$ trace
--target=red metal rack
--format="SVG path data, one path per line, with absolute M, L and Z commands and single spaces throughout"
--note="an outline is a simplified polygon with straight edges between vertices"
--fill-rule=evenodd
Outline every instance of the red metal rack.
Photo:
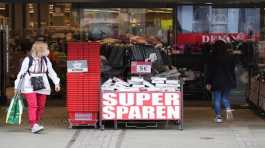
M 69 42 L 68 45 L 68 52 L 67 59 L 68 61 L 75 60 L 86 60 L 88 65 L 88 72 L 76 73 L 67 73 L 67 101 L 68 119 L 70 127 L 75 126 L 91 126 L 91 125 L 96 127 L 98 121 L 99 111 L 100 89 L 100 46 L 98 43 L 78 42 Z

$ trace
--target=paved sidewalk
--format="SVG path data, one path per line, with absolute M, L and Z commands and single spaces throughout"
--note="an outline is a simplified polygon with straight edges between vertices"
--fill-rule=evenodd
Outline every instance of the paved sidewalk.
M 49 108 L 45 117 L 44 118 L 44 122 L 47 128 L 42 134 L 37 135 L 31 134 L 25 123 L 22 128 L 10 127 L 0 127 L 0 148 L 80 148 L 204 148 L 208 147 L 219 148 L 265 148 L 265 124 L 264 120 L 258 117 L 252 112 L 246 109 L 236 110 L 235 115 L 236 119 L 232 122 L 227 122 L 218 125 L 213 122 L 213 115 L 210 108 L 193 108 L 185 108 L 185 122 L 183 131 L 176 130 L 174 124 L 170 124 L 170 129 L 133 129 L 119 130 L 107 129 L 103 131 L 92 129 L 67 129 L 65 121 L 66 116 L 64 108 Z M 49 122 L 48 120 L 52 120 L 54 122 Z
M 48 129 L 41 134 L 31 134 L 29 129 L 21 128 L 22 129 L 14 128 L 9 128 L 7 129 L 0 129 L 0 147 L 3 148 L 65 148 L 67 147 L 67 143 L 71 140 L 72 136 L 75 132 L 75 130 L 59 129 Z

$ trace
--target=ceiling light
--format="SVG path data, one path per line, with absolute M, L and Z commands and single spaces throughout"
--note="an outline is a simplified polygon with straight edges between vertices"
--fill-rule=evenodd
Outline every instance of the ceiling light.
M 167 11 L 153 10 L 147 10 L 148 13 L 173 13 L 171 11 Z
M 31 3 L 29 3 L 28 6 L 28 8 L 33 8 L 33 4 Z
M 84 9 L 85 12 L 98 12 L 111 13 L 118 13 L 119 11 L 112 10 L 108 10 L 100 9 L 102 10 L 98 9 Z
M 49 4 L 49 9 L 53 9 L 54 7 L 55 6 L 51 4 L 50 6 Z

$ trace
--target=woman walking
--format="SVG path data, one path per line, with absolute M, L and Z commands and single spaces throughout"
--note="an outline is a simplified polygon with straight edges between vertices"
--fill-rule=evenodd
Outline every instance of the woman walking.
M 48 57 L 49 53 L 48 47 L 47 43 L 40 41 L 36 41 L 33 45 L 29 56 L 25 57 L 22 63 L 20 71 L 17 76 L 15 83 L 15 88 L 17 91 L 18 83 L 21 77 L 25 77 L 22 85 L 21 92 L 26 100 L 28 105 L 28 118 L 32 133 L 38 133 L 43 130 L 44 130 L 44 126 L 38 125 L 44 112 L 46 101 L 47 95 L 50 95 L 51 91 L 50 85 L 47 76 L 49 76 L 53 82 L 55 86 L 55 90 L 56 92 L 60 91 L 60 80 L 57 75 L 52 66 L 52 64 Z
M 220 40 L 219 40 L 215 42 L 214 47 L 213 53 L 208 62 L 207 72 L 206 77 L 206 83 L 207 83 L 206 87 L 210 92 L 211 90 L 214 98 L 214 110 L 216 115 L 215 120 L 218 124 L 219 123 L 223 122 L 222 117 L 222 102 L 226 111 L 227 119 L 232 119 L 233 117 L 229 97 L 231 89 L 233 89 L 236 87 L 235 66 L 235 62 L 234 57 L 230 54 L 228 53 L 226 43 Z

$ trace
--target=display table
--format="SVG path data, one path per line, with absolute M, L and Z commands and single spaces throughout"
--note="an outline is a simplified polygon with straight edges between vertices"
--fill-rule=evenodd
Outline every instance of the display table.
M 249 101 L 255 105 L 256 106 L 258 105 L 259 91 L 260 91 L 259 87 L 260 89 L 260 85 L 259 80 L 258 80 L 255 78 L 251 78 L 251 84 L 249 96 Z
M 259 102 L 259 106 L 265 113 L 265 82 L 262 82 L 261 80 L 260 85 L 260 91 Z
M 249 97 L 249 100 L 253 106 L 254 105 L 257 109 L 257 110 L 261 112 L 265 112 L 265 82 L 263 82 L 263 81 L 256 78 L 252 78 L 251 81 L 251 85 Z
M 100 127 L 104 128 L 102 121 L 114 121 L 114 128 L 118 128 L 119 121 L 173 121 L 177 121 L 178 125 L 178 129 L 183 129 L 183 95 L 182 90 L 174 92 L 167 92 L 157 91 L 153 92 L 144 90 L 142 91 L 133 92 L 123 91 L 101 91 L 101 106 Z

